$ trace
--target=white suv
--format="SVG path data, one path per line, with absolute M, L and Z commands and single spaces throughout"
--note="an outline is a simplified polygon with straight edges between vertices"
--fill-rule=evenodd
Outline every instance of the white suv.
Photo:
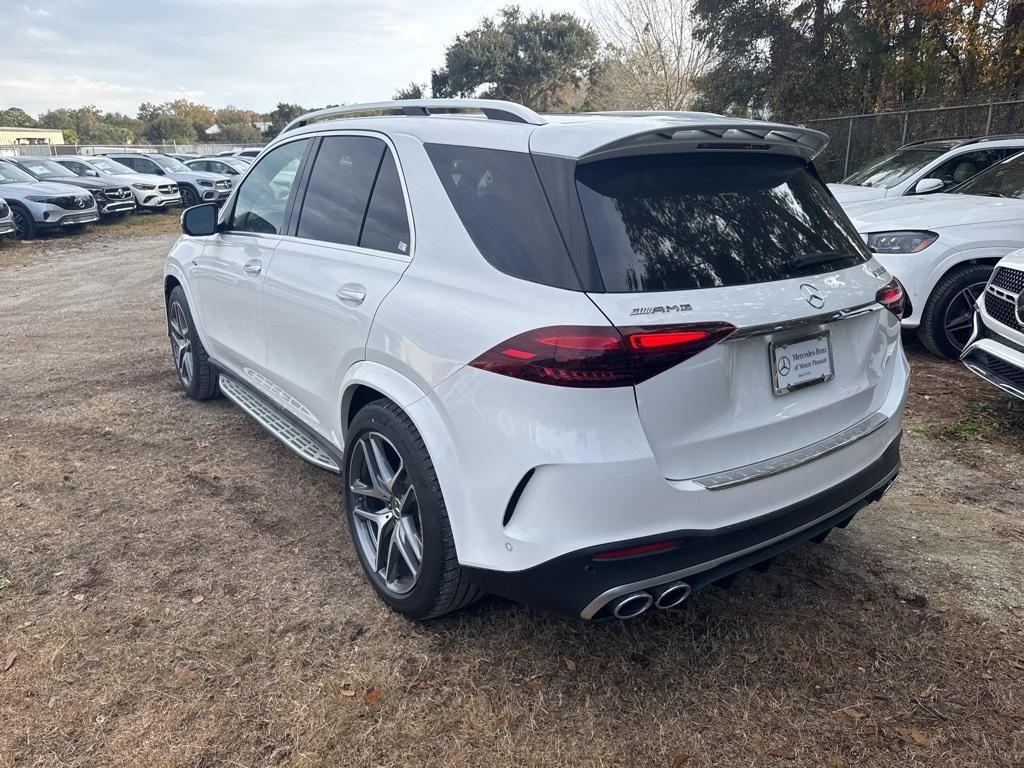
M 990 383 L 1019 398 L 1024 399 L 1024 248 L 1009 254 L 999 261 L 977 305 L 973 323 L 973 334 L 963 353 L 962 360 L 969 369 Z
M 381 599 L 411 619 L 446 614 L 488 591 L 594 620 L 677 606 L 694 590 L 846 524 L 859 509 L 882 496 L 899 471 L 899 438 L 909 370 L 899 340 L 902 287 L 876 262 L 814 174 L 809 162 L 828 142 L 824 134 L 799 128 L 696 113 L 542 116 L 514 103 L 471 100 L 417 100 L 323 110 L 290 124 L 248 171 L 221 212 L 207 204 L 185 211 L 182 236 L 167 258 L 164 283 L 172 354 L 184 392 L 200 401 L 222 392 L 308 460 L 344 476 L 345 509 L 362 566 Z

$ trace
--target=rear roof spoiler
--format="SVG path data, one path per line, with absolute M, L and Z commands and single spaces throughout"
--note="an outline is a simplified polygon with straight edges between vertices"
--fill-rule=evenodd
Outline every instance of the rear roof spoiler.
M 827 146 L 829 139 L 826 134 L 809 128 L 750 120 L 717 117 L 699 113 L 666 114 L 638 113 L 620 113 L 609 115 L 594 114 L 592 119 L 551 123 L 542 130 L 534 131 L 530 139 L 530 148 L 534 153 L 571 157 L 587 161 L 623 155 L 700 150 L 768 150 L 774 153 L 794 155 L 810 162 Z

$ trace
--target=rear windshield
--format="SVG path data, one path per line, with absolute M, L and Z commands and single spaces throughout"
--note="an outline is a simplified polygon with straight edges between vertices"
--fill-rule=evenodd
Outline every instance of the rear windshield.
M 579 165 L 576 174 L 577 187 L 590 239 L 607 292 L 668 291 L 747 284 L 787 279 L 848 268 L 871 258 L 862 241 L 826 191 L 803 163 L 792 157 L 683 153 L 620 158 Z

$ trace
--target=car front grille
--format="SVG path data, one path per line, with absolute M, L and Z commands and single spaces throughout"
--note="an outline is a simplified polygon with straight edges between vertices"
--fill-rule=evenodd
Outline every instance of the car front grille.
M 219 180 L 215 182 L 215 188 L 222 190 L 227 190 L 231 188 L 231 182 L 228 180 Z
M 108 200 L 127 200 L 131 198 L 132 194 L 130 189 L 126 187 L 116 188 L 108 188 L 103 190 L 103 193 Z
M 162 194 L 169 195 L 178 194 L 178 189 L 176 185 L 160 185 L 157 190 Z
M 995 295 L 990 292 L 986 292 L 985 297 L 985 309 L 988 315 L 1000 323 L 1018 331 L 1024 331 L 1024 327 L 1017 317 L 1016 308 L 1013 302 L 1008 299 Z
M 971 355 L 972 362 L 979 364 L 991 374 L 1019 389 L 1024 391 L 1024 370 L 1002 360 L 992 355 L 982 352 L 978 352 Z
M 69 195 L 52 198 L 52 203 L 65 210 L 80 210 L 92 208 L 95 204 L 91 196 L 87 198 Z
M 992 280 L 992 285 L 1017 294 L 1024 293 L 1024 271 L 1006 267 L 1001 267 L 996 270 Z

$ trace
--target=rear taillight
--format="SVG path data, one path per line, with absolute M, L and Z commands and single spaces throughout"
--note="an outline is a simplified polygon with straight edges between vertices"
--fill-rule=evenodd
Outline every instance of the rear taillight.
M 471 366 L 496 373 L 535 382 L 570 387 L 614 387 L 635 385 L 693 356 L 730 336 L 737 329 L 727 322 L 669 326 L 616 328 L 609 326 L 560 326 L 537 329 L 516 336 L 494 347 L 471 362 Z
M 905 306 L 905 291 L 903 286 L 898 279 L 893 278 L 892 281 L 882 288 L 876 293 L 876 301 L 899 318 L 903 317 Z

